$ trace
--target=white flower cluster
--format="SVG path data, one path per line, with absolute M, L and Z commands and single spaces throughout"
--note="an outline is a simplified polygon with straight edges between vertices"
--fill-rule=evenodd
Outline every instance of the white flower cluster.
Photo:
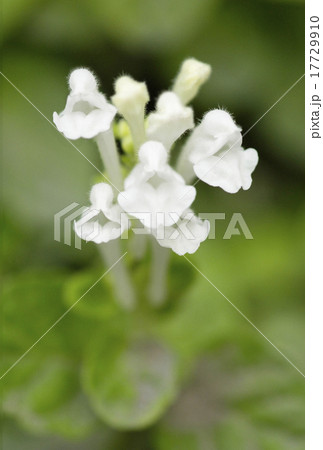
M 113 120 L 117 112 L 123 117 L 120 122 L 126 120 L 127 137 L 131 136 L 130 152 L 135 162 L 117 192 L 107 183 L 100 183 L 93 186 L 90 195 L 91 205 L 75 225 L 75 231 L 83 239 L 100 243 L 119 238 L 135 219 L 139 220 L 146 232 L 154 236 L 160 245 L 171 249 L 178 254 L 194 253 L 209 234 L 209 221 L 199 219 L 190 208 L 196 196 L 196 188 L 190 184 L 196 176 L 211 186 L 217 186 L 230 193 L 249 188 L 252 182 L 251 175 L 258 162 L 257 152 L 253 149 L 243 150 L 241 130 L 226 111 L 218 109 L 208 112 L 194 129 L 193 109 L 187 105 L 197 93 L 200 87 L 209 77 L 211 70 L 209 66 L 194 59 L 187 59 L 183 64 L 171 90 L 161 94 L 157 100 L 156 109 L 145 117 L 145 110 L 149 97 L 145 83 L 138 82 L 127 76 L 120 77 L 115 84 L 115 93 L 112 97 L 112 106 L 99 91 L 97 82 L 92 73 L 86 69 L 75 69 L 69 77 L 70 93 L 64 110 L 61 114 L 54 113 L 54 123 L 67 139 L 89 138 L 96 137 L 108 176 L 112 180 L 117 168 L 109 166 L 109 161 L 116 161 L 112 154 L 117 152 L 113 132 Z M 192 131 L 179 155 L 175 169 L 171 167 L 169 162 L 171 150 L 178 139 L 188 130 Z M 119 171 L 122 160 L 117 153 Z M 102 142 L 109 143 L 102 149 Z
M 109 129 L 112 121 L 117 111 L 115 107 L 107 102 L 106 98 L 98 90 L 97 82 L 93 74 L 86 69 L 76 69 L 70 74 L 69 81 L 70 93 L 67 98 L 66 106 L 62 113 L 58 115 L 55 111 L 53 115 L 53 120 L 59 131 L 63 133 L 66 138 L 74 140 L 81 138 L 92 138 L 96 136 L 100 133 Z

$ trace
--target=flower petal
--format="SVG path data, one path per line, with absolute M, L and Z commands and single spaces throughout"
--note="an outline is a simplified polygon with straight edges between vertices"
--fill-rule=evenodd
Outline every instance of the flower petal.
M 87 115 L 84 118 L 82 125 L 81 137 L 85 138 L 90 139 L 96 136 L 100 133 L 109 130 L 113 119 L 115 114 L 115 110 L 112 106 L 111 109 L 100 110 L 98 109 L 92 111 Z
M 140 163 L 135 166 L 127 177 L 124 181 L 124 186 L 126 190 L 133 186 L 141 184 L 147 182 L 153 175 L 155 175 L 150 172 L 145 171 L 144 166 L 144 165 Z
M 162 224 L 166 226 L 173 225 L 187 208 L 191 205 L 194 200 L 196 195 L 196 191 L 194 187 L 175 183 L 163 182 L 156 188 L 147 182 L 137 186 L 134 186 L 119 194 L 118 199 L 119 204 L 127 213 L 136 217 L 140 220 L 147 226 L 151 228 L 155 228 Z
M 196 189 L 192 186 L 188 186 L 180 184 L 170 183 L 162 183 L 157 190 L 157 194 L 159 202 L 162 208 L 161 210 L 165 212 L 165 226 L 170 226 L 175 223 L 176 223 L 178 219 L 187 208 L 189 208 L 195 199 L 196 195 Z
M 93 186 L 90 193 L 90 200 L 93 208 L 99 211 L 105 212 L 111 207 L 113 199 L 113 192 L 112 188 L 109 184 L 105 183 L 98 183 Z
M 196 252 L 199 247 L 201 242 L 205 241 L 210 231 L 210 224 L 208 220 L 203 221 L 194 215 L 189 219 L 182 219 L 175 225 L 171 227 L 165 228 L 165 232 L 164 237 L 158 239 L 158 233 L 155 233 L 155 236 L 160 245 L 164 247 L 171 248 L 176 253 L 181 256 L 187 253 L 191 254 Z
M 232 117 L 228 112 L 220 109 L 216 109 L 207 113 L 204 117 L 201 124 L 201 129 L 202 127 L 204 133 L 214 137 L 218 137 L 222 135 L 229 135 L 237 131 L 241 131 L 241 128 L 237 126 Z
M 185 147 L 185 151 L 191 163 L 195 164 L 207 157 L 214 155 L 219 152 L 234 146 L 240 146 L 242 142 L 241 130 L 235 123 L 228 112 L 221 110 L 214 110 L 207 113 L 204 117 L 200 125 L 194 130 Z
M 206 158 L 194 165 L 194 171 L 199 178 L 211 186 L 217 186 L 229 193 L 236 193 L 240 188 L 247 189 L 250 187 L 252 182 L 251 175 L 257 164 L 258 160 L 258 155 L 256 151 L 251 149 L 245 151 L 240 147 L 235 147 L 216 155 Z
M 74 140 L 82 137 L 88 139 L 95 137 L 100 133 L 109 130 L 113 119 L 117 111 L 113 105 L 109 104 L 103 94 L 99 93 L 96 88 L 92 90 L 90 80 L 83 79 L 72 83 L 75 88 L 67 98 L 65 109 L 59 115 L 55 112 L 53 116 L 53 120 L 59 131 L 63 133 L 66 138 Z M 78 69 L 87 71 L 84 69 Z
M 94 242 L 98 244 L 105 243 L 120 237 L 122 233 L 122 228 L 121 230 L 120 224 L 114 222 L 108 221 L 103 225 L 99 224 L 98 220 L 83 221 L 81 218 L 80 220 L 74 223 L 74 229 L 77 235 L 82 239 L 88 242 L 90 241 Z
M 165 147 L 159 142 L 153 141 L 149 141 L 142 145 L 138 153 L 139 159 L 144 166 L 144 170 L 153 172 L 157 172 L 163 169 L 166 165 L 168 156 Z
M 135 185 L 128 189 L 122 192 L 118 196 L 118 202 L 122 209 L 128 213 L 136 217 L 142 213 L 148 213 L 153 210 L 155 205 L 154 202 L 156 196 L 156 192 L 153 186 L 148 183 L 143 183 L 139 185 Z
M 258 152 L 254 149 L 250 148 L 243 151 L 240 156 L 240 167 L 242 186 L 243 190 L 248 190 L 252 183 L 252 179 L 251 175 L 255 169 L 258 163 L 259 159 Z
M 159 142 L 153 141 L 149 141 L 142 145 L 139 151 L 139 158 L 140 162 L 133 169 L 125 180 L 124 185 L 126 190 L 133 186 L 145 183 L 156 176 L 157 178 L 157 184 L 164 180 L 176 183 L 184 184 L 184 179 L 173 169 L 167 164 L 167 159 L 168 157 L 167 152 L 163 145 Z
M 163 143 L 167 150 L 169 150 L 173 144 L 185 131 L 194 127 L 193 114 L 192 108 L 183 106 L 180 100 L 176 94 L 172 92 L 164 92 L 159 98 L 157 103 L 156 112 L 151 113 L 148 117 L 147 122 L 147 130 L 146 130 L 148 139 L 158 141 Z
M 209 77 L 211 72 L 211 67 L 207 64 L 201 62 L 193 58 L 189 58 L 184 61 L 181 67 L 178 75 L 175 80 L 173 90 L 180 98 L 184 105 L 185 104 L 189 103 L 196 95 L 201 85 L 205 83 Z
M 72 71 L 69 77 L 69 84 L 71 91 L 76 94 L 85 92 L 89 92 L 93 91 L 97 89 L 97 82 L 95 77 L 91 71 L 85 68 L 79 68 Z
M 69 113 L 64 114 L 64 113 L 59 114 L 59 115 L 55 112 L 53 115 L 53 120 L 58 130 L 68 139 L 74 140 L 79 139 L 82 135 L 82 124 L 85 117 L 85 114 L 81 112 Z

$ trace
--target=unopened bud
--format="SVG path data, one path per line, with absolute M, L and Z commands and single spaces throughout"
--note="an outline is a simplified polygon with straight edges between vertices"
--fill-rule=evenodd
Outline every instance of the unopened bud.
M 176 78 L 173 88 L 173 92 L 175 92 L 181 100 L 184 105 L 190 102 L 196 95 L 201 85 L 205 83 L 209 77 L 211 73 L 211 67 L 207 64 L 201 62 L 193 58 L 191 58 L 184 61 Z
M 97 88 L 97 82 L 94 75 L 87 69 L 83 68 L 79 68 L 74 70 L 70 75 L 69 80 L 69 85 L 71 90 L 73 94 L 78 94 L 88 92 L 94 92 Z
M 116 92 L 112 99 L 113 104 L 117 107 L 118 111 L 127 121 L 131 131 L 135 145 L 138 148 L 145 139 L 144 121 L 145 107 L 146 104 L 149 100 L 149 96 L 145 82 L 138 82 L 127 76 L 122 76 L 115 82 L 115 90 Z

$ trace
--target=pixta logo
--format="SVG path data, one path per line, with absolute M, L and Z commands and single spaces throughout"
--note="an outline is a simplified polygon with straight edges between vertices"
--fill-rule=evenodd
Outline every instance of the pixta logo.
M 54 241 L 63 242 L 65 245 L 72 246 L 72 235 L 74 238 L 73 240 L 75 248 L 81 250 L 81 244 L 82 240 L 74 231 L 73 226 L 76 219 L 81 219 L 85 226 L 87 226 L 89 239 L 87 240 L 94 240 L 99 232 L 98 223 L 91 221 L 93 217 L 93 209 L 91 210 L 87 207 L 78 205 L 80 204 L 74 202 L 58 212 L 54 216 Z

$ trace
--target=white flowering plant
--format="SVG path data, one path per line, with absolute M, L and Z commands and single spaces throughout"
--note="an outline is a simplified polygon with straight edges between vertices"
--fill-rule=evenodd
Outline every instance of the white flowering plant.
M 70 311 L 78 297 L 72 334 L 68 326 L 64 334 L 66 340 L 77 338 L 77 345 L 81 360 L 81 376 L 82 393 L 71 399 L 65 407 L 68 415 L 77 409 L 77 413 L 68 429 L 72 436 L 86 435 L 96 422 L 94 413 L 112 428 L 127 430 L 144 428 L 157 421 L 174 401 L 199 350 L 201 339 L 198 333 L 191 343 L 186 324 L 194 310 L 187 309 L 188 315 L 183 324 L 176 312 L 180 301 L 194 280 L 194 271 L 183 256 L 195 253 L 208 237 L 210 230 L 210 221 L 198 217 L 192 208 L 197 192 L 196 186 L 199 180 L 230 193 L 249 188 L 252 182 L 251 175 L 259 161 L 255 149 L 243 150 L 241 129 L 229 113 L 221 109 L 209 110 L 197 125 L 190 103 L 211 74 L 210 66 L 194 59 L 188 59 L 183 63 L 171 88 L 158 97 L 155 108 L 148 113 L 149 94 L 145 83 L 136 81 L 129 76 L 123 75 L 115 81 L 115 92 L 110 101 L 100 92 L 97 79 L 91 71 L 85 68 L 76 69 L 69 76 L 69 93 L 64 110 L 52 116 L 58 130 L 69 140 L 92 139 L 96 141 L 103 164 L 99 180 L 90 188 L 90 204 L 73 224 L 76 235 L 83 240 L 96 244 L 107 266 L 107 272 L 100 277 L 97 269 L 74 275 L 65 284 L 64 297 Z M 59 415 L 42 418 L 39 427 L 63 434 L 61 427 L 67 417 Z M 33 406 L 31 415 L 21 415 L 18 402 L 16 412 L 29 427 L 40 420 Z M 52 360 L 53 370 L 61 374 L 63 361 L 59 358 Z M 73 368 L 70 377 L 79 383 L 78 375 Z M 84 394 L 90 399 L 91 410 L 85 405 Z M 104 277 L 104 282 L 98 287 L 98 281 Z M 9 397 L 9 410 L 13 403 Z
M 42 279 L 29 277 L 6 293 L 6 320 L 14 325 L 6 337 L 10 350 L 12 336 L 19 336 L 25 344 L 24 327 L 29 325 L 22 316 L 20 320 L 25 325 L 17 330 L 18 318 L 9 316 L 15 309 L 15 299 L 20 297 L 19 289 L 31 299 L 29 305 L 41 303 L 35 310 L 34 319 L 27 336 L 32 347 L 43 331 L 43 315 L 48 321 L 49 332 L 57 322 L 57 317 L 72 313 L 49 340 L 51 353 L 44 358 L 32 354 L 16 366 L 3 400 L 5 413 L 17 418 L 24 427 L 37 433 L 52 433 L 73 438 L 82 438 L 94 432 L 99 425 L 120 430 L 137 430 L 155 424 L 175 401 L 202 350 L 222 332 L 207 323 L 207 315 L 212 314 L 221 323 L 222 313 L 213 310 L 213 303 L 206 294 L 198 302 L 186 301 L 185 296 L 194 285 L 195 272 L 184 256 L 197 252 L 201 245 L 207 246 L 210 222 L 198 216 L 193 207 L 200 181 L 232 194 L 251 185 L 251 176 L 258 162 L 257 152 L 253 149 L 243 150 L 241 130 L 229 113 L 221 109 L 209 110 L 198 123 L 189 104 L 212 73 L 209 66 L 194 59 L 188 59 L 183 63 L 171 88 L 158 97 L 155 108 L 148 112 L 149 93 L 145 84 L 123 75 L 115 81 L 115 92 L 110 101 L 100 92 L 97 79 L 87 68 L 76 69 L 69 76 L 69 93 L 64 110 L 52 117 L 57 128 L 68 140 L 95 139 L 104 165 L 100 177 L 90 189 L 90 203 L 74 224 L 75 233 L 81 239 L 97 246 L 106 265 L 105 273 L 94 267 L 67 276 L 44 274 Z M 57 301 L 62 289 L 65 309 Z M 196 318 L 206 327 L 196 330 Z M 236 322 L 230 319 L 233 331 Z M 44 289 L 47 297 L 43 303 Z
M 133 239 L 141 258 L 145 255 L 147 241 L 153 246 L 152 259 L 152 280 L 148 288 L 148 297 L 152 304 L 162 304 L 166 296 L 165 280 L 170 250 L 179 255 L 195 253 L 208 236 L 210 229 L 209 220 L 202 220 L 190 209 L 196 197 L 195 178 L 230 193 L 250 188 L 252 181 L 251 175 L 258 162 L 258 155 L 255 149 L 243 150 L 241 129 L 227 111 L 219 109 L 208 111 L 196 127 L 192 107 L 188 105 L 194 98 L 202 85 L 210 77 L 211 67 L 192 58 L 184 61 L 170 90 L 161 93 L 152 112 L 146 114 L 149 93 L 145 83 L 136 81 L 129 76 L 123 75 L 115 81 L 115 93 L 109 102 L 99 89 L 96 77 L 87 68 L 74 69 L 69 78 L 70 93 L 67 98 L 65 109 L 60 114 L 54 113 L 53 119 L 58 129 L 67 138 L 72 140 L 83 138 L 96 140 L 102 159 L 105 172 L 103 180 L 92 187 L 90 194 L 91 204 L 81 218 L 75 222 L 75 232 L 82 240 L 98 243 L 108 263 L 113 264 L 121 255 L 120 243 L 115 242 L 132 229 L 136 235 Z M 135 308 L 136 297 L 128 271 L 120 269 L 125 263 L 121 260 L 114 276 L 117 296 L 124 307 Z M 171 165 L 173 151 L 179 142 L 181 146 L 175 164 Z
M 50 2 L 3 0 L 2 124 L 2 237 L 0 390 L 2 443 L 5 450 L 105 450 L 231 450 L 244 449 L 299 450 L 304 448 L 303 263 L 303 121 L 304 85 L 302 24 L 304 13 L 298 2 L 231 2 L 207 0 L 91 0 Z M 207 65 L 190 58 L 180 67 L 184 54 L 198 57 Z M 261 160 L 252 174 L 258 156 L 249 146 L 258 150 Z

